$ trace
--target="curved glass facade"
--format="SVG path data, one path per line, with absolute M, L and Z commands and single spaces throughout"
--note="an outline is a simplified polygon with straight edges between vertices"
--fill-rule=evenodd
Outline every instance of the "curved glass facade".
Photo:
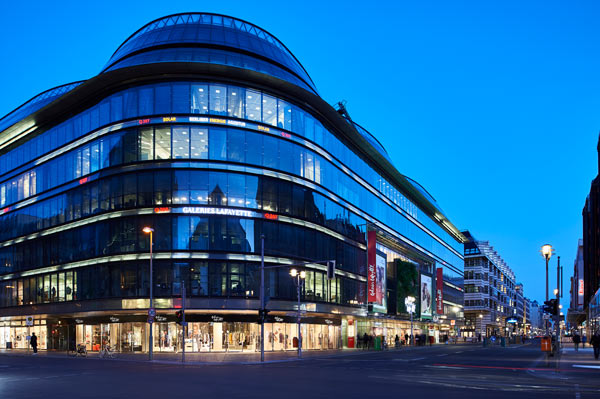
M 137 53 L 144 50 L 161 46 L 189 44 L 196 46 L 201 44 L 214 46 L 227 47 L 255 54 L 288 69 L 316 91 L 311 79 L 295 57 L 291 53 L 279 40 L 259 27 L 244 21 L 221 15 L 202 13 L 191 13 L 170 16 L 151 22 L 136 32 L 121 45 L 113 55 L 107 64 L 107 68 L 112 67 L 114 63 L 125 58 L 130 54 Z
M 371 311 L 367 254 L 372 246 L 367 236 L 376 237 L 378 250 L 389 254 L 387 272 L 388 315 L 400 315 L 395 302 L 398 259 L 430 277 L 436 266 L 444 268 L 444 277 L 453 281 L 462 274 L 462 243 L 388 178 L 380 165 L 351 144 L 334 121 L 325 119 L 316 106 L 280 89 L 240 82 L 240 77 L 188 76 L 164 80 L 161 74 L 141 82 L 130 81 L 99 98 L 88 95 L 86 109 L 27 132 L 19 140 L 0 151 L 0 345 L 19 330 L 3 330 L 2 317 L 19 317 L 35 308 L 53 317 L 63 317 L 66 325 L 78 324 L 76 334 L 95 348 L 106 332 L 102 323 L 119 323 L 117 330 L 108 327 L 108 334 L 129 350 L 148 350 L 143 322 L 133 310 L 149 306 L 149 239 L 141 230 L 145 225 L 154 228 L 154 289 L 164 320 L 154 326 L 160 336 L 169 337 L 173 326 L 167 309 L 173 309 L 184 285 L 193 301 L 189 315 L 195 323 L 192 339 L 197 350 L 222 350 L 236 345 L 245 350 L 256 350 L 255 313 L 258 305 L 261 243 L 264 237 L 266 265 L 281 267 L 267 272 L 266 286 L 270 303 L 278 318 L 271 326 L 271 348 L 291 349 L 287 312 L 294 310 L 295 290 L 286 265 L 304 263 L 307 276 L 301 295 L 312 318 L 304 323 L 308 348 L 340 348 L 347 317 L 368 317 Z M 314 95 L 314 86 L 294 56 L 273 37 L 247 23 L 210 14 L 185 14 L 154 21 L 132 36 L 115 53 L 106 71 L 152 64 L 166 68 L 173 63 L 201 63 L 233 66 L 291 82 Z M 79 313 L 92 312 L 105 316 L 116 309 L 126 323 L 83 316 L 81 323 L 66 316 L 75 302 Z M 372 135 L 351 123 L 342 127 L 366 138 L 376 151 L 390 158 Z M 120 338 L 119 328 L 134 331 L 139 327 L 143 337 L 133 342 Z M 325 261 L 336 260 L 336 275 L 327 279 Z M 229 312 L 215 316 L 223 326 L 207 325 L 208 312 Z M 226 324 L 232 334 L 215 339 Z M 92 79 L 107 79 L 105 73 Z

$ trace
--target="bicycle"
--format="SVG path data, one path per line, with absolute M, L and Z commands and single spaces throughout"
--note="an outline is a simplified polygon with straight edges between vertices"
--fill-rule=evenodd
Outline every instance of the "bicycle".
M 85 357 L 87 356 L 87 352 L 86 345 L 84 344 L 77 344 L 76 348 L 74 349 L 69 349 L 69 353 L 68 351 L 69 356 L 73 357 L 82 356 L 80 357 Z
M 116 358 L 114 349 L 109 345 L 107 345 L 102 349 L 100 350 L 99 354 L 100 358 L 105 358 L 103 359 L 109 358 L 107 359 L 112 359 Z

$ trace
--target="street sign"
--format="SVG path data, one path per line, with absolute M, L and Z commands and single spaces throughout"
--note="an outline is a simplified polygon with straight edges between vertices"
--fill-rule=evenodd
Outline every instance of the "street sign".
M 26 326 L 33 326 L 34 322 L 33 324 L 33 316 L 26 316 Z
M 148 316 L 153 318 L 154 317 L 156 316 L 156 312 L 155 308 L 149 308 L 148 312 Z
M 152 316 L 148 316 L 148 323 L 152 324 L 154 321 L 154 317 Z

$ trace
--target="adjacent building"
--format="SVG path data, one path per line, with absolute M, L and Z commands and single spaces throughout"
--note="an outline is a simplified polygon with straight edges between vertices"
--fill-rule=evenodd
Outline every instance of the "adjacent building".
M 518 325 L 523 322 L 523 301 L 522 284 L 519 294 L 514 273 L 488 241 L 479 241 L 468 231 L 463 231 L 463 235 L 468 239 L 465 244 L 464 301 L 465 325 L 471 327 L 466 332 L 466 336 L 479 336 L 504 335 L 514 332 L 518 332 Z M 518 297 L 520 301 L 520 320 L 518 316 L 519 308 Z
M 586 313 L 589 326 L 593 330 L 598 324 L 598 320 L 600 317 L 600 310 L 597 306 L 600 300 L 600 295 L 599 291 L 600 285 L 600 250 L 600 175 L 597 175 L 591 183 L 590 191 L 586 199 L 584 207 L 582 211 L 583 223 L 583 308 Z M 599 169 L 600 172 L 600 139 L 596 148 L 599 153 L 598 161 Z
M 571 328 L 577 328 L 582 325 L 586 318 L 584 303 L 584 294 L 585 290 L 584 277 L 584 248 L 583 241 L 581 238 L 578 242 L 578 247 L 574 263 L 573 274 L 570 281 L 570 301 L 567 316 L 567 320 Z
M 535 300 L 531 302 L 531 314 L 530 318 L 531 322 L 531 331 L 535 334 L 539 334 L 545 332 L 545 328 L 544 321 L 542 306 Z
M 466 240 L 425 188 L 396 170 L 388 153 L 372 134 L 351 119 L 344 107 L 333 108 L 318 94 L 316 86 L 298 59 L 275 36 L 248 22 L 218 14 L 190 13 L 168 16 L 148 23 L 121 44 L 98 75 L 42 92 L 0 120 L 0 347 L 25 348 L 28 333 L 35 331 L 42 349 L 63 349 L 77 341 L 94 351 L 109 343 L 121 351 L 178 351 L 185 341 L 186 351 L 256 351 L 260 346 L 259 296 L 261 284 L 261 261 L 264 252 L 266 309 L 264 344 L 267 350 L 293 350 L 298 337 L 295 314 L 302 312 L 301 343 L 306 350 L 354 347 L 365 332 L 392 341 L 409 333 L 410 324 L 404 298 L 416 298 L 415 333 L 436 340 L 456 333 L 463 314 L 463 244 Z M 485 255 L 485 275 L 490 277 L 490 296 L 485 298 L 487 332 L 498 327 L 515 306 L 508 293 L 514 291 L 514 275 L 496 256 Z M 298 310 L 295 282 L 290 275 L 290 264 L 305 271 Z M 187 334 L 184 342 L 175 312 L 186 303 Z M 155 316 L 149 316 L 150 292 L 154 295 Z M 327 261 L 336 261 L 335 274 L 328 276 Z M 385 104 L 374 104 L 373 113 L 385 112 Z

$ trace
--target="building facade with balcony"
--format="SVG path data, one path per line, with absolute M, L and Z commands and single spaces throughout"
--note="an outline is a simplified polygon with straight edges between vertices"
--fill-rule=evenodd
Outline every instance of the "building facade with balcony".
M 517 299 L 517 286 L 514 273 L 488 241 L 477 241 L 469 231 L 464 231 L 463 234 L 468 240 L 465 244 L 464 303 L 465 322 L 466 326 L 470 326 L 470 335 L 488 337 L 492 335 L 504 336 L 513 331 L 513 327 L 507 323 L 510 319 L 516 317 L 518 308 Z
M 95 351 L 108 343 L 122 351 L 149 351 L 149 328 L 153 329 L 155 351 L 178 351 L 184 342 L 188 351 L 255 351 L 261 346 L 258 320 L 261 254 L 264 246 L 267 308 L 265 347 L 269 350 L 294 350 L 296 312 L 302 311 L 302 345 L 306 350 L 352 347 L 363 333 L 383 336 L 392 343 L 396 334 L 403 336 L 410 328 L 403 298 L 417 297 L 416 333 L 436 337 L 452 328 L 440 317 L 462 304 L 463 237 L 424 188 L 398 171 L 376 137 L 354 122 L 343 108 L 334 109 L 318 95 L 314 82 L 293 54 L 273 35 L 246 21 L 215 14 L 191 13 L 169 16 L 150 22 L 129 37 L 115 52 L 101 72 L 90 79 L 61 86 L 38 95 L 0 120 L 0 347 L 25 348 L 25 336 L 35 330 L 42 348 L 63 349 L 76 341 Z M 307 272 L 301 291 L 301 309 L 297 308 L 296 289 L 289 273 L 293 263 Z M 184 340 L 174 312 L 182 306 L 182 287 L 186 288 L 186 321 L 190 322 Z M 154 291 L 156 314 L 151 325 L 147 321 L 150 285 Z M 143 227 L 153 228 L 153 276 L 150 280 L 150 240 Z M 336 260 L 335 276 L 327 278 L 325 261 Z M 27 316 L 33 316 L 33 326 L 26 325 Z

